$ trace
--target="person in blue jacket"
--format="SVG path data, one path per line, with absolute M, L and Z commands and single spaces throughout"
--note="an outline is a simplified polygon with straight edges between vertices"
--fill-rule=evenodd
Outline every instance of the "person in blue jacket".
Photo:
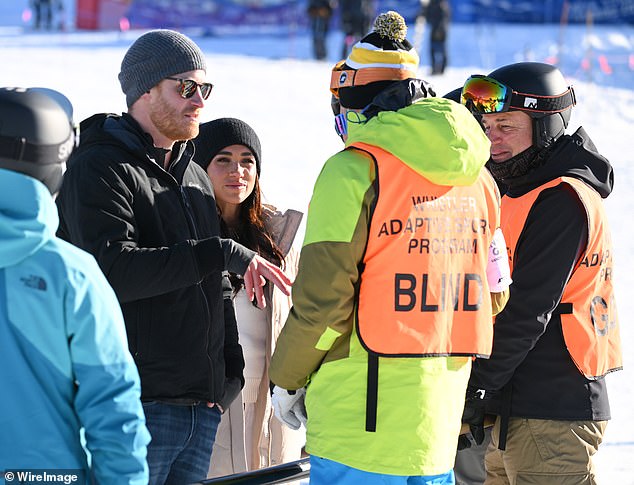
M 55 236 L 59 221 L 53 197 L 61 183 L 65 163 L 75 145 L 76 135 L 72 121 L 72 105 L 61 93 L 43 88 L 0 88 L 0 389 L 0 470 L 7 483 L 20 480 L 20 473 L 32 472 L 26 483 L 38 481 L 44 471 L 77 484 L 148 484 L 146 448 L 150 440 L 140 399 L 140 378 L 128 349 L 122 313 L 114 292 L 92 256 Z

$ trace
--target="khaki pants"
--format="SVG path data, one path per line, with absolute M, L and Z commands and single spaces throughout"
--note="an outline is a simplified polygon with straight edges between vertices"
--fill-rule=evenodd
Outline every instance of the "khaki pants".
M 498 418 L 493 428 L 492 437 L 485 459 L 487 474 L 485 485 L 594 485 L 598 483 L 592 458 L 601 443 L 608 421 L 561 421 L 515 418 L 510 418 L 507 437 L 506 450 L 502 451 L 498 449 L 498 444 L 500 419 Z

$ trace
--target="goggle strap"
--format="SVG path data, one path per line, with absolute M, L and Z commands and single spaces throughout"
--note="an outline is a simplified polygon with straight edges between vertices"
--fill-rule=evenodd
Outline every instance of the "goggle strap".
M 60 143 L 53 144 L 41 145 L 30 143 L 23 137 L 8 136 L 0 135 L 0 158 L 18 161 L 27 160 L 50 160 L 49 164 L 59 163 L 60 151 Z M 76 131 L 71 135 L 73 144 L 77 138 Z M 45 165 L 47 163 L 39 162 L 40 165 Z
M 333 70 L 331 74 L 331 79 L 330 88 L 332 93 L 338 96 L 338 89 L 341 88 L 365 85 L 377 81 L 397 81 L 416 77 L 416 73 L 404 68 L 365 68 L 358 70 Z
M 573 88 L 569 87 L 567 91 L 559 95 L 553 96 L 541 96 L 530 94 L 520 93 L 513 91 L 511 99 L 510 107 L 524 111 L 535 112 L 553 113 L 563 111 L 572 107 L 576 104 L 576 100 Z

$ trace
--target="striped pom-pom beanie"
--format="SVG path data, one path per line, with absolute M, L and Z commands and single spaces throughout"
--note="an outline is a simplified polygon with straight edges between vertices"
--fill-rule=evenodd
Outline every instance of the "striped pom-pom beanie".
M 407 26 L 403 17 L 395 11 L 389 11 L 379 15 L 374 22 L 372 31 L 355 44 L 345 62 L 340 68 L 343 72 L 355 71 L 351 76 L 341 75 L 337 79 L 335 74 L 330 87 L 338 88 L 339 97 L 342 106 L 352 109 L 361 109 L 368 105 L 376 95 L 393 82 L 411 78 L 416 78 L 419 65 L 419 57 L 416 51 L 406 38 Z

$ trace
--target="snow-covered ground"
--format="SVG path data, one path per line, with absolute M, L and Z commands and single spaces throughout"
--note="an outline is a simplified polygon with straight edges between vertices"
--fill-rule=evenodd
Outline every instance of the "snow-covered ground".
M 606 203 L 612 228 L 616 257 L 615 278 L 623 344 L 625 370 L 608 376 L 613 417 L 597 457 L 600 478 L 603 484 L 634 485 L 634 331 L 632 324 L 634 301 L 629 292 L 634 286 L 634 225 L 634 152 L 630 136 L 634 137 L 634 26 L 567 26 L 564 30 L 557 25 L 452 25 L 450 41 L 450 66 L 443 76 L 429 77 L 426 41 L 421 48 L 421 75 L 433 83 L 440 95 L 460 86 L 471 73 L 486 73 L 500 65 L 521 60 L 560 59 L 562 69 L 576 90 L 578 105 L 573 112 L 570 130 L 583 124 L 599 149 L 614 165 L 616 176 L 615 190 Z M 279 206 L 306 210 L 314 181 L 324 161 L 342 146 L 333 129 L 329 92 L 330 68 L 338 60 L 341 38 L 334 28 L 329 39 L 329 61 L 311 61 L 309 36 L 302 32 L 282 37 L 201 37 L 190 33 L 207 55 L 209 80 L 216 85 L 205 109 L 204 121 L 223 116 L 239 117 L 251 124 L 259 134 L 263 146 L 262 187 L 269 201 Z M 0 85 L 52 87 L 65 93 L 74 104 L 78 121 L 96 112 L 122 112 L 126 104 L 116 77 L 125 50 L 141 32 L 79 32 L 51 33 L 31 32 L 10 19 L 17 18 L 26 1 L 11 0 L 0 7 Z

